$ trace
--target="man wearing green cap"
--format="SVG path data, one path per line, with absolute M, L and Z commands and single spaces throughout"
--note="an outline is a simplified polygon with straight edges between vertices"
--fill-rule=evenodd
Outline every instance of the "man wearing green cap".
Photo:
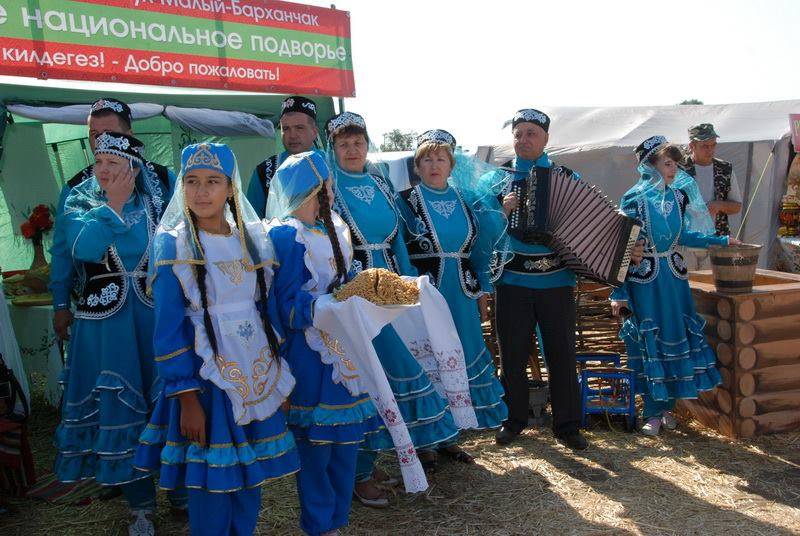
M 711 123 L 703 123 L 690 127 L 689 132 L 689 153 L 682 164 L 683 169 L 695 178 L 703 198 L 707 203 L 710 214 L 715 219 L 716 235 L 730 235 L 728 216 L 741 212 L 742 204 L 742 194 L 730 163 L 714 157 L 717 144 L 718 135 Z

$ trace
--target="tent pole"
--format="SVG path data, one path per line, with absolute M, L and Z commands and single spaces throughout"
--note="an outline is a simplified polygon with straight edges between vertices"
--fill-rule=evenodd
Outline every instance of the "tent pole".
M 345 107 L 344 98 L 342 97 L 338 97 L 338 113 L 341 113 L 345 111 Z M 335 10 L 337 9 L 335 4 L 333 3 L 329 5 L 331 9 Z
M 60 184 L 63 186 L 66 181 L 64 176 L 63 167 L 60 157 L 59 152 L 58 143 L 51 143 L 54 154 L 60 179 Z

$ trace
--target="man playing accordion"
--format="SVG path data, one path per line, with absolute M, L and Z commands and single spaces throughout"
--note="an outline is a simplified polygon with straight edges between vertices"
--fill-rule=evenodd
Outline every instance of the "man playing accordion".
M 561 442 L 574 450 L 583 450 L 589 445 L 579 430 L 581 415 L 575 353 L 576 305 L 574 295 L 576 276 L 565 260 L 546 245 L 544 240 L 520 231 L 524 217 L 521 196 L 531 191 L 529 181 L 551 184 L 551 172 L 554 165 L 544 150 L 549 140 L 550 118 L 538 109 L 522 109 L 511 120 L 515 158 L 505 163 L 506 175 L 494 185 L 502 200 L 503 209 L 509 220 L 509 237 L 503 250 L 497 252 L 498 276 L 495 307 L 498 339 L 502 365 L 502 376 L 509 416 L 495 436 L 499 445 L 510 444 L 528 424 L 528 380 L 526 370 L 536 328 L 548 368 L 554 435 Z M 558 175 L 578 179 L 578 175 L 563 167 L 558 170 Z M 633 263 L 640 258 L 640 246 L 631 251 Z

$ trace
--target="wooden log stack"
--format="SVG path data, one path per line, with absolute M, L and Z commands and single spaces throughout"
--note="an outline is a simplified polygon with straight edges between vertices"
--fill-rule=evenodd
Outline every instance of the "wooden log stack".
M 681 405 L 702 423 L 730 437 L 749 438 L 764 434 L 800 430 L 800 275 L 758 269 L 753 292 L 745 294 L 728 294 L 716 292 L 710 272 L 693 272 L 689 279 L 698 312 L 706 321 L 706 335 L 710 346 L 716 349 L 717 361 L 723 384 L 713 391 L 704 393 L 696 400 L 681 401 Z

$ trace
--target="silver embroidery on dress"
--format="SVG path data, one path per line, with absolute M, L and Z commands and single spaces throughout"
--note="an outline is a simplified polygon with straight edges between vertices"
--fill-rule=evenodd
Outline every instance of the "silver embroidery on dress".
M 375 195 L 375 188 L 371 185 L 362 185 L 358 186 L 345 187 L 354 197 L 355 197 L 359 200 L 370 205 L 371 205 Z
M 447 219 L 453 214 L 456 206 L 456 200 L 437 200 L 435 201 L 429 201 L 429 203 L 435 212 Z
M 117 284 L 113 282 L 102 288 L 99 296 L 96 294 L 90 294 L 87 298 L 87 304 L 91 307 L 95 307 L 99 304 L 105 306 L 117 299 L 120 288 Z

